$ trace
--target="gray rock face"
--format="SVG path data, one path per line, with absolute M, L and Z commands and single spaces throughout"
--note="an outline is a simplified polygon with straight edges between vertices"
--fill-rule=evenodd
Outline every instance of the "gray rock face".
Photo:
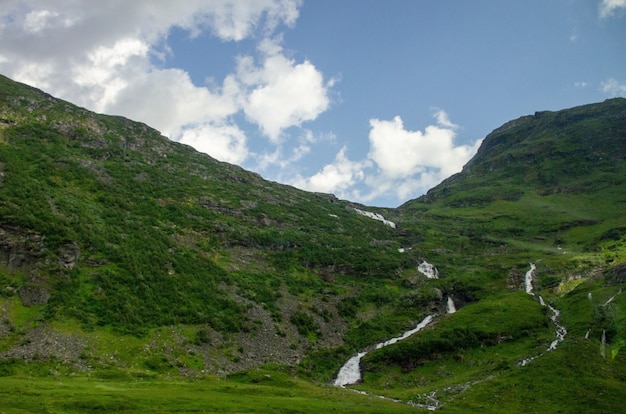
M 77 243 L 73 242 L 65 245 L 60 248 L 59 253 L 59 264 L 62 268 L 69 269 L 73 268 L 76 263 L 80 258 L 81 254 L 80 248 Z
M 39 286 L 23 286 L 17 291 L 20 297 L 24 306 L 29 307 L 29 306 L 46 304 L 50 297 L 50 293 L 46 288 Z

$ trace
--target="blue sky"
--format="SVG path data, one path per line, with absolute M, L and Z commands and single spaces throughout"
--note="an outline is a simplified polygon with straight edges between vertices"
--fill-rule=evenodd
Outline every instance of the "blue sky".
M 488 133 L 505 122 L 540 110 L 556 110 L 626 95 L 626 0 L 392 0 L 188 0 L 184 1 L 152 0 L 82 2 L 73 0 L 5 0 L 0 6 L 0 72 L 94 111 L 122 115 L 149 124 L 173 140 L 186 143 L 214 157 L 257 172 L 268 179 L 370 205 L 394 207 L 420 195 L 463 167 Z

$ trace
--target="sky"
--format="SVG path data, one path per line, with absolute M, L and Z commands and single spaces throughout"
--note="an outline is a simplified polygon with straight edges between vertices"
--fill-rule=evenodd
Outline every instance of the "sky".
M 185 143 L 219 160 L 239 165 L 270 180 L 372 206 L 394 207 L 419 196 L 453 174 L 473 156 L 484 137 L 505 122 L 542 110 L 558 110 L 626 95 L 626 0 L 132 0 L 2 0 L 0 7 L 0 73 L 96 112 L 123 116 L 146 123 L 174 141 Z

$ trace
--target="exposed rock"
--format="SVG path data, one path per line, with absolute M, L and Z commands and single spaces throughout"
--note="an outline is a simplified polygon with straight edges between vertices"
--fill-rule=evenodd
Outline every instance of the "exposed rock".
M 614 266 L 605 272 L 605 277 L 609 284 L 614 285 L 626 282 L 626 262 Z
M 80 248 L 76 242 L 72 242 L 63 246 L 59 249 L 59 256 L 58 260 L 61 267 L 67 269 L 72 269 L 76 263 L 80 259 L 81 253 Z
M 27 332 L 20 343 L 14 346 L 7 351 L 0 353 L 0 358 L 17 358 L 27 360 L 34 360 L 52 358 L 57 358 L 66 363 L 71 363 L 79 368 L 83 368 L 80 357 L 84 350 L 86 345 L 84 339 L 76 335 L 54 331 L 51 327 L 43 324 Z
M 514 268 L 512 268 L 509 272 L 509 273 L 506 279 L 506 285 L 508 290 L 515 291 L 520 290 L 522 285 L 522 276 L 518 269 Z
M 50 293 L 48 291 L 45 287 L 37 286 L 23 286 L 17 291 L 22 301 L 23 305 L 27 307 L 35 305 L 39 305 L 47 303 L 50 297 Z
M 26 270 L 37 261 L 45 250 L 44 237 L 39 235 L 27 232 L 18 227 L 12 227 L 6 226 L 0 228 L 0 265 L 7 266 L 8 273 L 14 273 L 19 270 Z

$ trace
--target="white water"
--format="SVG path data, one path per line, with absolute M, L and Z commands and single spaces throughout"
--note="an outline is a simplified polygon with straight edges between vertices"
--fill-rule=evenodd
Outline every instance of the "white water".
M 559 323 L 558 320 L 560 313 L 557 309 L 546 303 L 541 295 L 539 295 L 538 299 L 541 306 L 547 306 L 551 313 L 550 319 L 551 319 L 555 326 L 555 338 L 551 343 L 546 352 L 552 351 L 556 349 L 559 343 L 563 341 L 567 333 L 566 328 Z M 530 270 L 527 271 L 525 277 L 525 287 L 526 293 L 534 297 L 536 295 L 533 291 L 532 280 L 537 267 L 534 264 L 530 263 Z M 520 366 L 524 366 L 541 355 L 542 354 L 536 356 L 524 359 L 519 364 Z
M 446 309 L 448 314 L 452 314 L 456 312 L 456 308 L 453 299 L 449 296 L 448 295 Z
M 365 211 L 358 209 L 353 209 L 359 214 L 370 218 L 376 220 L 383 222 L 383 224 L 390 226 L 390 227 L 395 229 L 396 228 L 396 224 L 395 223 L 384 218 L 381 214 Z
M 334 386 L 344 387 L 348 385 L 357 383 L 361 379 L 360 364 L 360 360 L 368 353 L 362 352 L 354 356 L 349 359 L 341 368 L 334 382 Z
M 336 378 L 333 383 L 335 386 L 342 387 L 355 384 L 361 380 L 360 361 L 367 353 L 365 350 L 350 358 L 341 368 Z M 430 315 L 425 318 L 414 328 L 406 332 L 399 336 L 380 343 L 376 344 L 375 349 L 379 349 L 396 343 L 407 338 L 421 330 L 431 322 L 434 316 Z
M 526 272 L 525 277 L 525 283 L 526 293 L 534 296 L 533 289 L 532 280 L 536 267 L 533 263 L 530 263 L 530 270 Z
M 622 293 L 622 289 L 620 289 L 616 294 L 611 297 L 605 302 L 603 306 L 605 306 L 605 307 L 613 301 L 616 297 Z
M 554 324 L 556 329 L 556 338 L 551 344 L 547 351 L 551 351 L 555 349 L 559 343 L 563 341 L 567 333 L 567 331 L 565 327 L 558 323 L 557 319 L 561 313 L 549 304 L 547 306 L 553 314 L 550 317 Z
M 427 278 L 432 279 L 437 279 L 438 277 L 438 272 L 437 268 L 433 265 L 425 261 L 419 265 L 417 269 L 420 273 L 424 274 Z

